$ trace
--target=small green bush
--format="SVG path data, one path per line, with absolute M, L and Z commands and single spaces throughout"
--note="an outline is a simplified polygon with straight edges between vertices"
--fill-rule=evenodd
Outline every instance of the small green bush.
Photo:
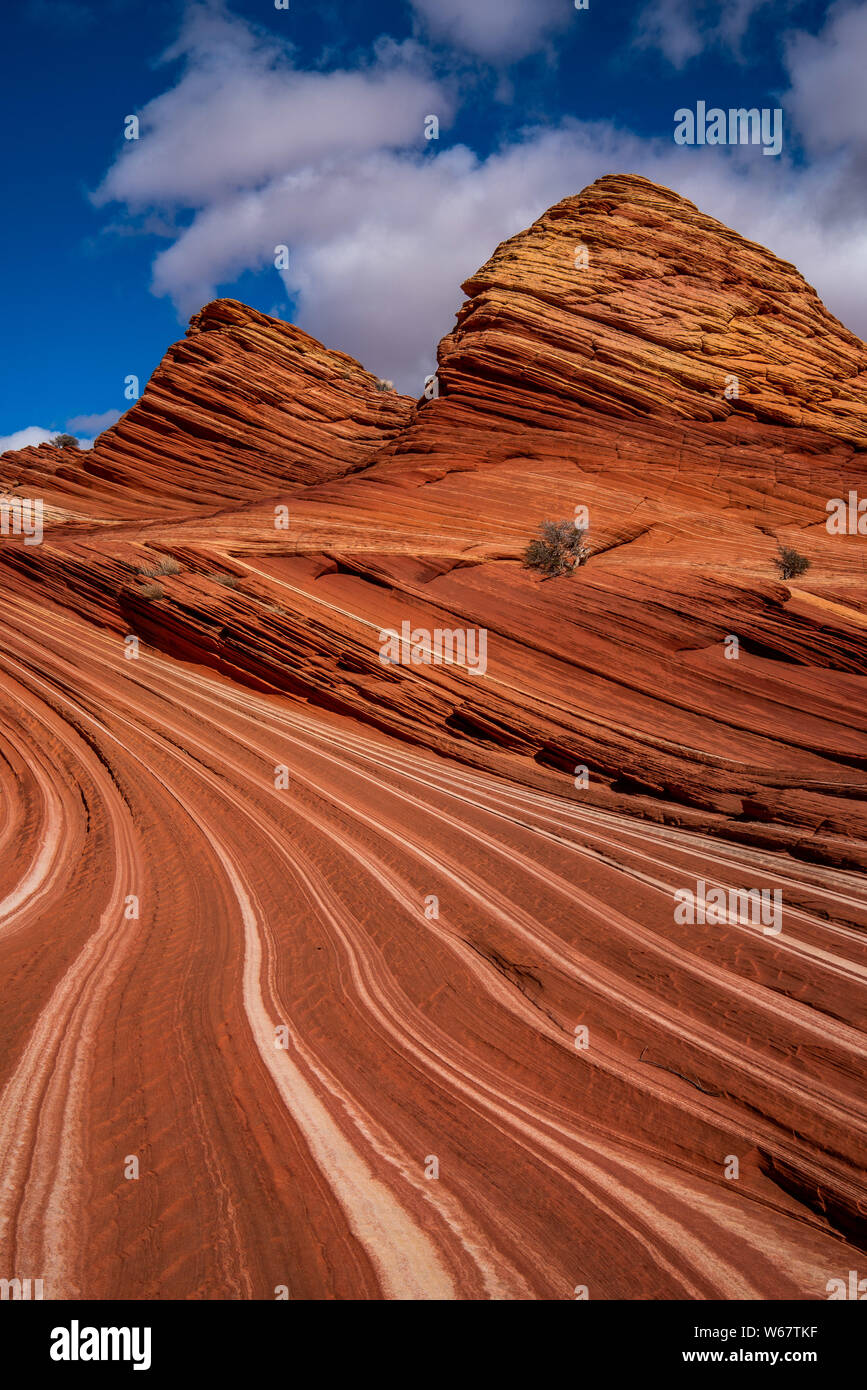
M 589 556 L 589 549 L 584 543 L 588 531 L 574 527 L 574 523 L 564 520 L 557 522 L 546 520 L 540 525 L 540 536 L 529 543 L 525 550 L 523 559 L 525 567 L 538 569 L 548 578 L 571 573 L 577 567 L 585 562 Z
M 80 444 L 78 438 L 73 435 L 66 433 L 60 433 L 52 438 L 51 442 L 53 446 L 66 449 L 80 449 Z
M 793 547 L 779 545 L 778 549 L 779 555 L 773 559 L 778 568 L 782 579 L 790 579 L 803 575 L 811 565 L 808 558 L 796 551 Z

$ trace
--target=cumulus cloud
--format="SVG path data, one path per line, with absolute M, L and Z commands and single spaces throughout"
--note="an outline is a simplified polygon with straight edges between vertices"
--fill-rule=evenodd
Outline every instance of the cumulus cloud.
M 362 158 L 372 150 L 425 145 L 425 117 L 434 113 L 443 126 L 451 119 L 454 101 L 446 87 L 429 76 L 421 49 L 413 43 L 379 42 L 370 65 L 355 70 L 305 71 L 294 68 L 285 46 L 212 5 L 192 5 L 179 38 L 163 58 L 183 60 L 184 68 L 178 84 L 143 107 L 140 113 L 140 139 L 128 141 L 93 196 L 97 205 L 119 200 L 132 209 L 209 206 L 222 197 L 242 189 L 254 189 L 314 165 L 340 151 L 346 159 Z
M 423 31 L 432 38 L 496 64 L 500 64 L 521 58 L 540 49 L 551 36 L 576 21 L 576 12 L 571 0 L 412 0 L 412 7 Z
M 529 128 L 483 159 L 464 147 L 419 138 L 424 110 L 447 109 L 413 45 L 381 45 L 373 66 L 361 74 L 369 102 L 311 133 L 306 123 L 289 124 L 275 141 L 271 105 L 247 107 L 244 141 L 215 148 L 213 121 L 223 130 L 222 102 L 238 112 L 237 96 L 263 83 L 279 111 L 292 111 L 300 75 L 270 41 L 261 41 L 246 25 L 197 9 L 181 43 L 187 62 L 177 86 L 153 103 L 140 143 L 120 156 L 103 183 L 133 211 L 167 200 L 193 214 L 154 260 L 153 287 L 188 315 L 246 271 L 272 267 L 276 246 L 289 246 L 289 265 L 280 273 L 301 327 L 417 396 L 434 365 L 437 340 L 450 329 L 461 300 L 460 287 L 502 240 L 526 226 L 551 205 L 608 172 L 635 172 L 680 191 L 709 213 L 796 263 L 837 315 L 858 332 L 867 331 L 867 284 L 860 273 L 867 245 L 858 225 L 841 220 L 837 163 L 796 164 L 787 154 L 767 160 L 758 148 L 678 147 L 669 136 L 650 141 L 608 124 L 565 120 L 556 126 Z M 796 109 L 809 121 L 812 72 L 840 48 L 830 27 L 822 48 L 790 46 L 789 55 Z M 329 80 L 337 103 L 356 88 L 346 85 L 353 73 L 314 73 L 326 111 Z M 382 118 L 396 91 L 401 94 L 393 125 L 383 138 Z M 251 111 L 264 123 L 261 146 Z M 361 126 L 347 145 L 347 126 Z
M 97 435 L 115 423 L 121 418 L 122 411 L 112 409 L 100 414 L 80 415 L 67 420 L 66 431 L 72 433 L 83 431 L 90 435 Z
M 50 442 L 55 435 L 57 431 L 50 431 L 38 426 L 28 426 L 4 437 L 0 437 L 0 454 L 13 450 L 17 450 Z

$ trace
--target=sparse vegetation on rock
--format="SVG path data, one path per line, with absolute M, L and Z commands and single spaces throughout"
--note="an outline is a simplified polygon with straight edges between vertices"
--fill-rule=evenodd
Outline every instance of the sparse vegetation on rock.
M 179 562 L 172 557 L 164 557 L 157 563 L 153 565 L 139 566 L 139 574 L 143 577 L 153 577 L 159 575 L 176 575 L 182 572 L 183 568 Z
M 165 591 L 162 585 L 158 583 L 147 583 L 138 592 L 139 596 L 146 599 L 159 599 L 165 597 Z
M 558 522 L 547 520 L 540 525 L 540 536 L 529 543 L 524 553 L 524 567 L 539 569 L 548 578 L 571 573 L 574 569 L 585 562 L 590 554 L 589 549 L 584 543 L 588 531 L 574 527 L 574 523 L 564 520 Z
M 228 574 L 215 575 L 216 581 L 225 587 L 236 590 L 240 588 L 241 581 L 237 576 Z
M 810 566 L 809 559 L 790 546 L 782 546 L 778 547 L 778 556 L 774 558 L 774 562 L 777 566 L 783 579 L 790 579 L 803 575 Z
M 54 447 L 69 449 L 80 449 L 80 442 L 76 436 L 66 433 L 60 433 L 52 438 L 51 442 Z

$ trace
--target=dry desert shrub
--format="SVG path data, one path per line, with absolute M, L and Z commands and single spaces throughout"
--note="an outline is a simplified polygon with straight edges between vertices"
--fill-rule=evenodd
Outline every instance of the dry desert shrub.
M 183 568 L 179 562 L 172 557 L 163 557 L 158 563 L 139 567 L 139 575 L 150 578 L 160 575 L 176 575 L 181 573 Z
M 782 579 L 790 579 L 803 575 L 810 566 L 810 560 L 790 546 L 778 546 L 779 555 L 773 559 L 778 568 Z
M 585 562 L 589 555 L 589 549 L 584 543 L 587 533 L 585 529 L 576 528 L 574 524 L 566 520 L 556 522 L 547 519 L 540 525 L 540 536 L 529 543 L 524 553 L 524 567 L 539 569 L 548 578 L 571 573 L 577 567 Z

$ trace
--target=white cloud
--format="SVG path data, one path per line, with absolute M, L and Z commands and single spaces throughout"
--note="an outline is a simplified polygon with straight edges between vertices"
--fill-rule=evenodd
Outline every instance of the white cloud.
M 46 443 L 50 443 L 61 431 L 45 429 L 37 426 L 29 426 L 4 437 L 0 437 L 0 454 Z M 90 450 L 95 442 L 93 438 L 79 436 L 79 448 L 84 451 Z M 89 417 L 78 417 L 85 420 Z M 62 431 L 73 433 L 73 430 Z
M 542 48 L 549 37 L 574 22 L 582 22 L 571 0 L 410 0 L 422 28 L 432 38 L 496 64 L 519 59 Z
M 284 47 L 271 37 L 259 37 L 247 24 L 209 6 L 191 6 L 180 37 L 165 57 L 185 59 L 179 83 L 140 110 L 140 139 L 128 141 L 93 196 L 98 206 L 117 199 L 133 210 L 158 207 L 208 207 L 221 197 L 242 189 L 254 190 L 341 152 L 346 159 L 362 158 L 372 150 L 410 146 L 425 149 L 425 117 L 435 113 L 444 127 L 451 118 L 454 102 L 446 88 L 429 77 L 421 49 L 414 43 L 379 42 L 371 65 L 354 71 L 302 71 L 293 67 Z
M 195 210 L 191 220 L 154 260 L 153 287 L 189 315 L 245 271 L 273 266 L 274 246 L 286 244 L 291 252 L 283 284 L 296 305 L 296 322 L 328 345 L 353 353 L 372 371 L 417 396 L 434 365 L 437 340 L 450 329 L 461 300 L 460 287 L 501 241 L 529 224 L 549 206 L 606 173 L 636 172 L 675 189 L 709 212 L 797 265 L 834 311 L 855 331 L 867 332 L 867 282 L 860 272 L 867 252 L 867 233 L 841 216 L 838 163 L 797 166 L 788 155 L 763 159 L 759 148 L 676 147 L 671 137 L 649 140 L 607 124 L 564 120 L 559 126 L 531 129 L 482 160 L 466 147 L 419 139 L 420 113 L 438 101 L 414 46 L 381 45 L 375 67 L 361 76 L 368 103 L 345 105 L 355 73 L 317 73 L 317 112 L 328 112 L 331 92 L 337 107 L 313 135 L 299 118 L 274 139 L 273 109 L 291 113 L 300 76 L 272 45 L 264 45 L 242 24 L 196 10 L 183 42 L 188 64 L 176 88 L 150 105 L 152 118 L 135 150 L 121 154 L 102 186 L 123 192 L 132 210 L 166 199 Z M 815 47 L 789 47 L 794 92 L 809 120 L 811 74 L 819 60 Z M 245 107 L 244 139 L 224 147 L 213 131 L 226 132 L 222 104 L 238 113 L 238 93 L 251 93 L 262 83 L 270 101 Z M 395 125 L 383 139 L 382 115 L 398 92 Z M 360 127 L 347 145 L 346 124 Z
M 12 450 L 17 450 L 50 442 L 57 432 L 49 431 L 37 426 L 29 426 L 4 437 L 0 437 L 0 454 Z
M 98 414 L 82 415 L 74 417 L 68 420 L 66 426 L 66 431 L 72 433 L 83 431 L 93 435 L 97 435 L 115 423 L 121 418 L 122 412 L 114 409 Z
M 786 37 L 785 58 L 791 81 L 791 89 L 786 98 L 786 109 L 797 123 L 805 150 L 811 155 L 822 156 L 845 149 L 862 157 L 867 149 L 867 96 L 865 92 L 865 70 L 867 66 L 867 9 L 862 5 L 836 4 L 829 12 L 825 28 L 816 36 L 800 31 Z

